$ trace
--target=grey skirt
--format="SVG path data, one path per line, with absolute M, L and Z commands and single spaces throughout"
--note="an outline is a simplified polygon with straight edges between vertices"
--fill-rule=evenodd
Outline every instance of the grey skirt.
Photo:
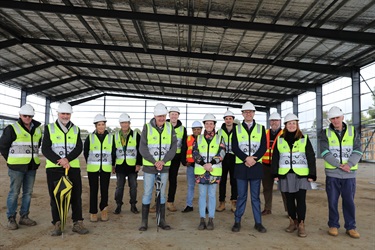
M 303 178 L 298 178 L 296 174 L 292 173 L 288 173 L 284 179 L 279 178 L 278 185 L 279 190 L 282 192 L 294 193 L 299 191 L 301 189 L 307 190 L 311 190 L 312 188 L 311 184 L 307 179 L 307 177 Z

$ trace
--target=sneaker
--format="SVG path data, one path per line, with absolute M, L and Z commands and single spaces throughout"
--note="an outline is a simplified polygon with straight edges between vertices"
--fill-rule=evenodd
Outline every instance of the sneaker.
M 90 214 L 90 222 L 97 222 L 98 220 L 97 214 Z
M 22 225 L 31 226 L 35 226 L 37 224 L 36 221 L 32 220 L 29 218 L 28 219 L 28 215 L 24 215 L 23 217 L 22 215 L 19 221 L 19 224 Z
M 182 212 L 183 213 L 192 212 L 193 211 L 193 207 L 187 206 L 186 207 Z
M 109 217 L 108 219 L 108 207 L 105 207 L 101 212 L 101 221 L 108 221 Z
M 79 220 L 81 221 L 77 221 L 73 223 L 75 224 L 73 226 L 72 231 L 77 233 L 80 234 L 87 234 L 89 231 L 84 227 L 83 222 L 84 221 Z
M 358 239 L 360 238 L 360 234 L 354 229 L 350 229 L 352 230 L 347 230 L 346 233 L 347 234 L 352 238 Z
M 258 224 L 255 224 L 254 228 L 259 232 L 261 233 L 265 233 L 267 231 L 265 227 L 260 223 L 256 223 Z
M 328 231 L 328 234 L 332 236 L 337 236 L 338 234 L 338 228 L 332 227 L 330 227 Z
M 61 226 L 61 222 L 59 221 L 57 221 L 54 226 L 54 228 L 51 232 L 51 234 L 50 232 L 51 236 L 58 236 L 62 235 Z
M 18 229 L 18 225 L 16 221 L 14 216 L 10 217 L 9 216 L 8 221 L 7 228 L 10 230 L 14 230 Z
M 177 211 L 176 207 L 175 207 L 173 202 L 167 202 L 167 209 L 172 212 L 176 212 Z

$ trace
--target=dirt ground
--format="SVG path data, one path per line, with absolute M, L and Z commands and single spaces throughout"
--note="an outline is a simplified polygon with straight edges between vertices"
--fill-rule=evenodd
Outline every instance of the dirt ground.
M 126 187 L 123 210 L 120 215 L 111 214 L 116 205 L 114 199 L 115 179 L 111 179 L 109 208 L 111 212 L 109 222 L 89 222 L 88 203 L 88 179 L 83 176 L 83 209 L 85 224 L 90 231 L 88 235 L 79 235 L 71 231 L 72 224 L 69 218 L 64 237 L 51 237 L 48 233 L 52 230 L 51 217 L 44 165 L 38 169 L 30 211 L 30 217 L 37 221 L 38 225 L 31 227 L 22 226 L 17 230 L 11 231 L 6 228 L 7 223 L 6 214 L 6 200 L 9 189 L 9 179 L 5 162 L 1 156 L 0 170 L 0 249 L 251 249 L 346 249 L 350 248 L 363 249 L 375 249 L 375 165 L 361 163 L 358 171 L 356 199 L 357 213 L 357 228 L 361 235 L 361 239 L 352 239 L 346 235 L 344 227 L 339 229 L 339 236 L 335 237 L 327 235 L 327 201 L 324 189 L 325 178 L 322 161 L 318 160 L 319 167 L 317 184 L 320 184 L 319 189 L 309 191 L 307 195 L 307 215 L 306 220 L 307 238 L 300 238 L 294 233 L 290 234 L 283 231 L 289 222 L 284 211 L 280 193 L 274 188 L 273 214 L 263 217 L 263 223 L 268 231 L 264 234 L 259 233 L 253 229 L 254 222 L 249 201 L 242 222 L 242 230 L 238 233 L 230 232 L 234 219 L 228 200 L 225 212 L 215 214 L 215 229 L 211 231 L 198 231 L 199 218 L 197 200 L 198 189 L 195 190 L 194 211 L 186 214 L 180 212 L 185 206 L 186 187 L 185 170 L 182 166 L 178 179 L 178 188 L 175 202 L 179 211 L 174 213 L 167 211 L 167 221 L 172 227 L 171 231 L 156 230 L 155 213 L 149 217 L 149 229 L 145 232 L 137 231 L 141 221 L 141 214 L 135 215 L 130 212 L 128 187 Z M 141 209 L 141 198 L 143 190 L 143 182 L 138 180 L 138 208 Z M 82 176 L 86 175 L 85 168 L 82 168 Z M 342 214 L 340 220 L 343 226 Z

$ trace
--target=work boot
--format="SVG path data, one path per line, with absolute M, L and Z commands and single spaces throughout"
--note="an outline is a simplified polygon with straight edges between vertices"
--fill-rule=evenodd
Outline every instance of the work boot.
M 304 221 L 302 220 L 298 225 L 298 236 L 301 237 L 306 237 L 307 235 L 305 229 Z
M 194 210 L 193 207 L 187 206 L 186 207 L 183 211 L 180 212 L 185 213 L 192 212 Z
M 332 236 L 337 236 L 338 234 L 338 228 L 334 227 L 330 227 L 328 231 L 328 234 Z
M 108 206 L 104 208 L 101 212 L 101 221 L 108 221 L 109 217 L 108 219 Z
M 18 229 L 18 225 L 16 221 L 15 216 L 12 216 L 8 218 L 8 222 L 7 227 L 9 230 L 14 230 Z
M 36 221 L 30 219 L 27 214 L 22 216 L 21 217 L 19 221 L 19 224 L 22 225 L 31 226 L 35 226 L 37 224 Z
M 260 223 L 256 223 L 254 227 L 258 232 L 262 233 L 266 233 L 267 231 L 265 227 Z
M 83 222 L 84 221 L 80 220 L 75 222 L 74 222 L 73 226 L 72 231 L 77 233 L 80 234 L 86 234 L 90 231 L 84 227 Z
M 268 215 L 273 213 L 272 212 L 271 210 L 270 210 L 264 209 L 261 214 L 262 214 L 262 216 Z
M 139 212 L 135 204 L 131 204 L 131 212 L 135 214 L 138 214 Z
M 352 238 L 358 239 L 360 238 L 360 234 L 354 229 L 350 229 L 352 230 L 347 230 L 346 233 L 347 234 Z
M 54 224 L 54 229 L 52 230 L 50 234 L 52 235 L 50 236 L 58 236 L 62 235 L 61 227 L 61 223 L 62 222 L 58 221 Z
M 175 207 L 173 202 L 167 202 L 167 209 L 172 212 L 176 212 L 177 211 L 176 207 Z
M 201 217 L 203 218 L 200 218 L 200 223 L 198 227 L 198 230 L 202 230 L 206 229 L 206 227 L 205 218 Z
M 120 214 L 121 212 L 121 210 L 122 204 L 117 204 L 117 206 L 114 212 L 112 213 L 116 214 Z
M 213 218 L 209 218 L 207 226 L 207 230 L 213 230 L 214 228 Z
M 220 201 L 220 203 L 218 207 L 216 209 L 217 212 L 221 212 L 225 210 L 225 201 Z
M 231 200 L 231 210 L 233 213 L 237 210 L 236 209 L 237 200 Z
M 97 222 L 98 220 L 97 214 L 90 214 L 90 222 Z
M 142 205 L 142 217 L 141 228 L 140 226 L 139 231 L 146 231 L 148 227 L 148 217 L 150 209 L 150 204 L 147 205 L 143 204 Z
M 239 222 L 235 222 L 232 228 L 232 232 L 239 232 L 241 227 L 241 223 Z
M 297 228 L 298 222 L 296 219 L 291 219 L 293 218 L 289 217 L 290 222 L 289 226 L 284 230 L 289 233 L 290 233 L 294 232 Z
M 151 213 L 155 213 L 156 211 L 156 204 L 155 204 L 150 208 L 149 209 L 150 214 Z
M 158 226 L 164 230 L 169 230 L 172 228 L 166 223 L 165 218 L 165 204 L 160 204 L 160 221 Z

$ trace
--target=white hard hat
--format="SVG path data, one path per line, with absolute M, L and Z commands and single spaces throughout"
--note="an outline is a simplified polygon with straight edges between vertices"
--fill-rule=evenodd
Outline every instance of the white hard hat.
M 161 103 L 158 103 L 154 108 L 154 116 L 165 115 L 169 112 L 168 111 L 165 105 Z
M 121 123 L 122 122 L 130 122 L 131 120 L 130 116 L 126 113 L 122 113 L 119 118 L 119 122 Z
M 203 123 L 205 123 L 207 121 L 214 121 L 216 124 L 216 118 L 213 114 L 209 113 L 205 115 L 203 119 Z
M 105 116 L 101 114 L 97 114 L 94 118 L 93 123 L 95 124 L 99 122 L 107 122 L 107 120 Z
M 60 113 L 71 113 L 69 114 L 73 113 L 72 107 L 69 103 L 65 102 L 63 103 L 61 103 L 58 107 L 57 112 Z
M 344 115 L 343 111 L 338 107 L 337 106 L 333 106 L 328 112 L 327 114 L 328 118 L 329 119 L 342 116 Z
M 275 112 L 273 113 L 269 116 L 269 120 L 281 120 L 281 117 L 279 113 Z
M 299 121 L 299 119 L 296 115 L 292 113 L 288 113 L 284 118 L 284 123 L 286 123 L 290 121 Z
M 224 114 L 223 118 L 227 117 L 228 116 L 232 116 L 234 120 L 235 117 L 233 112 L 229 110 L 227 110 Z
M 243 107 L 242 105 L 241 111 L 250 110 L 256 111 L 255 106 L 249 101 L 247 101 L 244 105 L 243 103 Z
M 35 115 L 35 111 L 33 107 L 29 104 L 25 104 L 20 108 L 19 113 L 21 115 L 26 115 L 33 116 Z
M 180 111 L 178 107 L 174 106 L 172 106 L 169 111 L 170 112 L 176 112 L 180 114 Z
M 192 124 L 192 128 L 203 128 L 203 124 L 202 126 L 201 122 L 197 121 L 194 121 Z

